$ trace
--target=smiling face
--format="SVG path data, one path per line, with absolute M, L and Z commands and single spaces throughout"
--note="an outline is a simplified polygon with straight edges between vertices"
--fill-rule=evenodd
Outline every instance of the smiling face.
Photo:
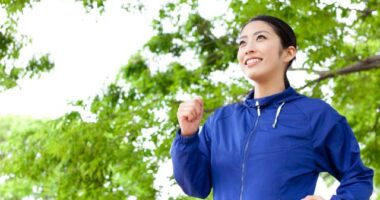
M 247 24 L 241 32 L 238 40 L 239 48 L 237 57 L 242 70 L 247 77 L 256 82 L 260 82 L 267 81 L 271 79 L 278 79 L 283 80 L 285 68 L 287 64 L 294 56 L 289 55 L 287 51 L 283 49 L 280 38 L 268 23 L 261 21 L 254 21 Z

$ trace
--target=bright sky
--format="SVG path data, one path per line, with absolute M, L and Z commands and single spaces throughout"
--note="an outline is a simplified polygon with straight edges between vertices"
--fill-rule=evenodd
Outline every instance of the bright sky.
M 58 117 L 71 109 L 67 102 L 82 99 L 86 99 L 100 93 L 105 86 L 114 79 L 120 67 L 126 64 L 130 56 L 142 47 L 142 45 L 154 34 L 150 26 L 152 19 L 157 13 L 159 6 L 159 1 L 150 1 L 146 3 L 147 9 L 143 14 L 135 13 L 129 13 L 119 7 L 123 4 L 120 0 L 107 1 L 105 14 L 100 15 L 96 12 L 86 13 L 81 3 L 70 0 L 49 0 L 34 4 L 33 9 L 26 9 L 19 22 L 19 32 L 28 36 L 33 40 L 32 44 L 25 48 L 23 60 L 27 60 L 31 55 L 50 53 L 51 57 L 55 64 L 55 69 L 49 73 L 44 74 L 38 79 L 20 81 L 19 87 L 0 93 L 0 115 L 12 114 L 17 115 L 26 115 L 38 118 L 53 118 Z M 174 195 L 182 193 L 177 185 L 171 186 L 167 179 L 172 173 L 170 161 L 161 167 L 157 176 L 156 187 L 162 187 L 162 199 L 167 199 L 169 195 Z M 201 11 L 206 17 L 223 13 L 225 12 L 226 5 L 217 0 L 201 1 Z M 318 181 L 316 193 L 328 199 L 335 191 L 336 183 L 331 189 L 327 189 L 323 182 Z M 292 73 L 289 78 L 293 84 L 300 86 L 303 81 L 299 74 Z
M 106 11 L 102 16 L 96 12 L 86 13 L 81 3 L 70 0 L 51 0 L 33 4 L 33 9 L 26 9 L 19 22 L 19 32 L 28 36 L 34 41 L 25 49 L 23 58 L 38 54 L 49 53 L 55 64 L 55 70 L 45 74 L 39 79 L 20 81 L 19 87 L 0 93 L 0 114 L 10 114 L 29 115 L 35 117 L 58 117 L 70 109 L 67 103 L 74 100 L 84 99 L 101 93 L 101 91 L 109 82 L 113 81 L 118 70 L 127 63 L 129 57 L 139 49 L 153 34 L 150 24 L 152 18 L 157 11 L 158 5 L 152 1 L 148 5 L 147 12 L 143 14 L 131 14 L 120 8 L 122 4 L 120 0 L 114 0 L 107 4 Z

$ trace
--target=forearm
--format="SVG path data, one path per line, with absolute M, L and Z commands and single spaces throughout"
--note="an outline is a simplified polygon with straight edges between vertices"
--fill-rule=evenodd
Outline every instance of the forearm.
M 199 136 L 196 134 L 190 137 L 183 137 L 178 133 L 173 143 L 171 151 L 172 160 L 173 164 L 174 176 L 177 182 L 181 187 L 185 193 L 191 196 L 203 198 L 207 197 L 210 192 L 211 188 L 210 162 L 207 157 L 199 148 Z
M 356 199 L 365 200 L 369 200 L 371 195 L 373 191 L 373 181 L 372 183 L 373 175 L 373 170 L 369 169 L 364 166 L 362 166 L 363 169 L 361 174 L 358 174 L 353 177 L 343 178 L 340 185 L 337 189 L 336 195 L 332 196 L 331 200 L 352 200 Z

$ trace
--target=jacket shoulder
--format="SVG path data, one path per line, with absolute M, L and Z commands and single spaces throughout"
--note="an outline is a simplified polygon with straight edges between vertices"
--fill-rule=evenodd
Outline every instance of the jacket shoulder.
M 308 117 L 310 121 L 322 121 L 320 120 L 327 122 L 334 123 L 340 120 L 342 117 L 332 106 L 322 99 L 309 97 L 304 96 L 304 98 L 302 98 L 295 102 L 296 107 Z
M 236 102 L 234 103 L 228 104 L 220 107 L 215 110 L 213 114 L 215 119 L 216 120 L 217 120 L 229 117 L 229 116 L 233 115 L 234 111 L 235 113 L 237 109 L 238 110 L 242 109 L 242 105 L 243 106 L 241 102 Z

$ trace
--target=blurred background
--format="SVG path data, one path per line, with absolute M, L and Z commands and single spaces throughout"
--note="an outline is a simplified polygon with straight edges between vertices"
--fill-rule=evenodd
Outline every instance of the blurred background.
M 372 199 L 379 199 L 380 139 L 380 33 L 380 0 L 359 1 L 355 0 L 315 0 L 307 1 L 285 0 L 280 1 L 268 0 L 165 0 L 159 1 L 137 0 L 1 0 L 0 5 L 0 199 L 126 199 L 130 200 L 171 199 L 195 199 L 185 196 L 173 179 L 169 151 L 177 127 L 176 112 L 180 102 L 198 95 L 204 99 L 206 112 L 203 121 L 218 107 L 243 99 L 252 86 L 240 70 L 236 60 L 237 46 L 235 42 L 241 26 L 250 18 L 259 14 L 274 15 L 288 22 L 295 30 L 299 46 L 296 61 L 288 73 L 291 85 L 300 93 L 325 100 L 346 117 L 360 144 L 363 162 L 375 170 L 375 189 Z M 321 173 L 315 193 L 329 199 L 340 183 L 326 173 Z

